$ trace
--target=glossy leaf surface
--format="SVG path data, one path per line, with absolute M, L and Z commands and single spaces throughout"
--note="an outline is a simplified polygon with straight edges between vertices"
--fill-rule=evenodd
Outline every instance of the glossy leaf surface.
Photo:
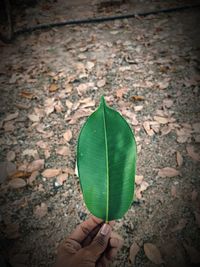
M 82 129 L 78 139 L 77 156 L 77 165 L 79 177 L 85 203 L 87 207 L 93 215 L 107 221 L 121 218 L 128 209 L 133 199 L 135 170 L 136 164 L 136 143 L 131 129 L 123 117 L 116 111 L 107 106 L 103 97 L 102 96 L 99 108 L 88 118 Z

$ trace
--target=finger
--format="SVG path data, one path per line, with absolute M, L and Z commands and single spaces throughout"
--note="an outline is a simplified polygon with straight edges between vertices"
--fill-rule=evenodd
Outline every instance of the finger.
M 97 260 L 100 256 L 106 249 L 108 245 L 109 240 L 111 233 L 111 226 L 108 224 L 104 224 L 101 228 L 100 230 L 89 246 L 85 247 L 84 249 L 88 252 L 90 253 L 91 258 Z
M 113 248 L 111 249 L 105 253 L 105 257 L 110 261 L 113 261 L 116 257 L 119 250 L 118 248 Z
M 108 267 L 109 266 L 109 262 L 103 254 L 97 262 L 97 267 Z
M 91 243 L 93 239 L 96 235 L 100 229 L 103 224 L 103 221 L 102 223 L 95 227 L 86 238 L 83 242 L 82 245 L 83 247 L 87 246 Z M 108 223 L 112 228 L 114 225 L 115 221 L 111 221 Z M 112 236 L 112 233 L 111 234 Z
M 100 224 L 92 230 L 82 243 L 83 248 L 84 247 L 89 245 L 92 241 L 100 229 L 102 225 L 102 223 Z
M 111 237 L 109 241 L 109 245 L 106 251 L 105 250 L 105 255 L 108 260 L 113 260 L 116 256 L 118 251 L 122 248 L 124 241 L 122 237 L 116 233 L 114 232 L 112 232 L 111 235 Z
M 92 230 L 102 222 L 102 220 L 97 218 L 93 216 L 79 225 L 77 227 L 75 230 L 68 238 L 69 239 L 75 240 L 76 242 L 80 243 L 89 235 Z

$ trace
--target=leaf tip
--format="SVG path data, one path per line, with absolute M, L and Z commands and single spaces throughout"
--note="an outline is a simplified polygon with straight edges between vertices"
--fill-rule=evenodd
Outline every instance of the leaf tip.
M 103 95 L 102 97 L 101 95 L 100 106 L 106 105 L 105 99 Z

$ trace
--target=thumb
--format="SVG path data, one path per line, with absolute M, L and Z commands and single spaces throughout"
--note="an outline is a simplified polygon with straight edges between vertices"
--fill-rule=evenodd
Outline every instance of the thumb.
M 96 236 L 91 243 L 87 248 L 88 251 L 90 251 L 90 254 L 96 261 L 102 253 L 106 250 L 110 236 L 111 236 L 111 227 L 110 225 L 105 223 L 101 228 L 97 234 Z

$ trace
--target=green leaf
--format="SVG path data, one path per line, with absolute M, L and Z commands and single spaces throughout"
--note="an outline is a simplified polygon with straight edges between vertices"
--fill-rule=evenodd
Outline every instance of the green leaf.
M 85 203 L 87 207 L 93 215 L 106 221 L 108 221 L 121 218 L 128 209 L 133 199 L 135 170 L 136 166 L 136 145 L 133 133 L 130 127 L 123 117 L 116 111 L 107 106 L 103 97 L 102 96 L 99 108 L 88 118 L 81 131 L 78 139 L 77 156 L 77 165 L 79 177 Z

